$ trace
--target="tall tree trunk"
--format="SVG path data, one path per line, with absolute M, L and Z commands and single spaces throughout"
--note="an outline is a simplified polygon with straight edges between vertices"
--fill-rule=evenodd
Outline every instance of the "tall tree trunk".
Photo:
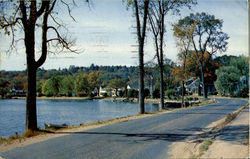
M 165 21 L 164 16 L 165 18 L 164 10 L 165 10 L 164 8 L 165 4 L 164 6 L 164 1 L 158 2 L 160 11 L 161 18 L 160 35 L 160 64 L 159 62 L 160 68 L 160 103 L 161 109 L 164 109 L 164 81 L 163 79 L 164 67 L 163 53 L 164 49 L 163 51 L 164 35 L 166 27 L 165 29 L 164 25 L 165 25 L 164 23 Z
M 31 130 L 37 130 L 37 121 L 36 102 L 36 71 L 35 52 L 35 25 L 29 25 L 25 31 L 25 44 L 26 50 L 27 70 L 27 76 L 28 80 L 27 85 L 26 107 L 26 130 L 30 129 Z
M 160 69 L 160 110 L 163 109 L 164 109 L 164 81 L 163 76 L 164 68 L 162 67 L 164 67 L 162 63 L 161 62 Z
M 135 14 L 137 26 L 137 33 L 139 48 L 138 47 L 139 63 L 139 106 L 138 104 L 139 109 L 139 113 L 141 114 L 145 113 L 144 100 L 144 62 L 143 58 L 144 54 L 144 42 L 146 34 L 146 28 L 148 13 L 149 0 L 144 1 L 144 5 L 143 12 L 144 13 L 143 18 L 142 27 L 141 25 L 140 18 L 139 7 L 137 1 L 138 0 L 134 0 Z
M 182 109 L 184 106 L 184 102 L 185 90 L 184 81 L 182 81 Z
M 142 43 L 139 43 L 139 113 L 141 114 L 145 113 L 144 102 L 144 67 L 143 52 L 143 47 L 144 43 L 140 42 Z
M 150 76 L 150 95 L 152 99 L 153 97 L 153 76 Z
M 205 86 L 206 88 L 205 84 L 204 76 L 204 72 L 203 68 L 204 70 L 203 65 L 203 61 L 201 61 L 201 72 L 202 86 L 203 98 L 206 99 L 207 99 L 206 89 Z

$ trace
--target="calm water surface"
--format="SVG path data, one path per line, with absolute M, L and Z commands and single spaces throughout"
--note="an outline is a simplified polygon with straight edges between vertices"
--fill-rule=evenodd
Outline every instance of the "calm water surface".
M 120 102 L 116 102 L 100 100 L 90 100 L 86 101 L 80 100 L 65 100 L 61 100 L 50 99 L 52 100 L 44 99 L 37 99 L 37 110 L 38 124 L 39 128 L 44 128 L 44 123 L 62 124 L 66 123 L 68 125 L 78 125 L 82 123 L 90 123 L 120 117 L 135 115 L 138 113 L 138 104 L 134 103 Z M 19 99 L 10 99 L 8 100 L 0 100 L 0 136 L 8 136 L 12 135 L 17 131 L 19 135 L 23 133 L 25 129 L 25 100 Z M 158 110 L 158 105 L 146 103 L 146 112 L 152 112 Z

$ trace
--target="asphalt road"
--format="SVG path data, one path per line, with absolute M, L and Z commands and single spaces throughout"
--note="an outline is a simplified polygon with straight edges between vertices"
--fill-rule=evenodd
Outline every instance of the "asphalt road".
M 135 120 L 113 124 L 82 132 L 76 132 L 69 135 L 51 139 L 46 141 L 7 151 L 0 154 L 5 159 L 86 159 L 130 159 L 159 159 L 168 158 L 168 148 L 173 142 L 184 141 L 190 137 L 195 137 L 194 133 L 198 131 L 202 131 L 207 125 L 224 117 L 234 111 L 245 105 L 249 101 L 236 99 L 218 99 L 219 103 L 209 105 L 190 109 L 174 111 L 170 113 L 161 114 Z

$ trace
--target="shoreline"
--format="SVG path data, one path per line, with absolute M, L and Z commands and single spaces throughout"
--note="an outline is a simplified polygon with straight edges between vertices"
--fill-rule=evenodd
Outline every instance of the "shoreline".
M 134 98 L 120 97 L 101 97 L 97 96 L 93 97 L 66 97 L 68 96 L 53 97 L 39 96 L 41 97 L 36 97 L 36 99 L 41 99 L 58 100 L 101 100 L 114 101 L 125 102 L 129 102 L 138 103 L 138 98 Z M 247 100 L 250 98 L 232 97 L 227 97 L 217 96 L 211 95 L 213 96 L 208 96 L 207 100 L 213 100 L 216 98 L 227 99 L 238 99 Z M 160 98 L 145 98 L 145 103 L 149 103 L 158 104 L 160 103 Z M 0 100 L 9 99 L 26 99 L 26 97 L 14 97 L 10 98 L 0 98 Z M 181 98 L 180 100 L 174 100 L 164 99 L 165 102 L 181 102 Z M 203 97 L 201 96 L 184 96 L 188 98 L 192 97 L 195 98 L 199 98 L 199 100 L 203 100 Z
M 199 103 L 203 105 L 201 105 L 189 106 L 191 107 L 177 108 L 167 109 L 159 111 L 146 113 L 144 114 L 139 114 L 132 116 L 128 116 L 112 119 L 102 121 L 94 122 L 96 123 L 83 124 L 79 126 L 70 126 L 67 128 L 59 129 L 55 131 L 46 131 L 42 134 L 39 134 L 35 136 L 28 137 L 18 136 L 20 138 L 18 138 L 11 140 L 11 136 L 7 138 L 11 141 L 3 142 L 0 145 L 0 153 L 6 151 L 16 148 L 21 147 L 40 142 L 48 140 L 54 138 L 62 136 L 71 134 L 73 132 L 79 132 L 91 129 L 97 128 L 108 125 L 123 122 L 127 122 L 127 121 L 139 119 L 149 117 L 155 115 L 159 115 L 164 114 L 183 109 L 191 109 L 194 107 L 198 107 L 203 106 L 214 103 L 214 101 L 212 100 L 208 100 L 211 102 L 204 104 L 206 103 Z M 45 130 L 41 130 L 41 132 L 43 131 Z
M 47 131 L 47 133 L 34 136 L 30 137 L 26 137 L 18 136 L 21 137 L 8 142 L 0 144 L 0 153 L 16 148 L 21 147 L 40 142 L 48 140 L 54 138 L 71 134 L 71 133 L 85 131 L 91 129 L 97 128 L 108 125 L 123 122 L 125 122 L 138 119 L 149 117 L 154 115 L 158 115 L 168 113 L 172 111 L 170 110 L 163 110 L 165 111 L 160 111 L 149 113 L 142 114 L 138 114 L 134 116 L 129 116 L 112 119 L 102 121 L 94 122 L 96 123 L 83 124 L 79 126 L 70 126 L 67 128 L 59 129 L 55 131 Z M 11 138 L 11 137 L 12 136 L 8 137 Z

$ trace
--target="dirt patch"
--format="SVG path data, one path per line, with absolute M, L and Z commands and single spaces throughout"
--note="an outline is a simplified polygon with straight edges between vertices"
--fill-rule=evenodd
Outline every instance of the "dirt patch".
M 232 144 L 228 142 L 224 142 L 224 141 L 219 140 L 217 141 L 216 141 L 210 146 L 208 151 L 201 157 L 204 158 L 237 158 L 235 159 L 243 158 L 241 159 L 245 158 L 247 159 L 248 157 L 248 153 L 249 147 L 244 145 L 240 145 Z
M 171 159 L 176 159 L 187 158 L 191 158 L 199 153 L 197 148 L 198 144 L 190 142 L 178 142 L 177 144 L 177 142 L 172 144 L 170 149 L 172 150 L 169 153 Z

